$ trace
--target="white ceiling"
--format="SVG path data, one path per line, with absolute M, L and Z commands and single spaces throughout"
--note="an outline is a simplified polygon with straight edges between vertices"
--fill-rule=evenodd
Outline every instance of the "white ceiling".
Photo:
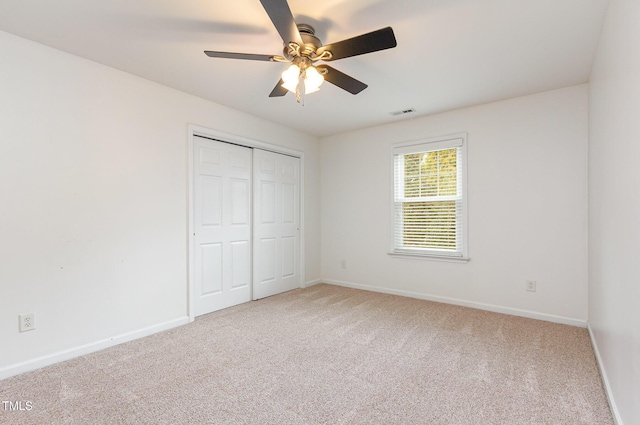
M 290 127 L 315 135 L 324 136 L 374 125 L 568 86 L 587 82 L 608 0 L 329 0 L 321 1 L 288 0 L 296 22 L 312 24 L 325 45 L 388 26 L 393 28 L 398 44 L 396 48 L 332 62 L 331 66 L 369 85 L 368 89 L 354 96 L 326 82 L 317 93 L 308 95 L 304 107 L 297 104 L 292 94 L 277 98 L 268 98 L 286 64 L 211 58 L 202 52 L 208 50 L 266 54 L 282 54 L 282 41 L 258 0 L 188 0 L 174 1 L 142 0 L 0 0 L 0 30 L 8 32 Z M 398 117 L 389 113 L 415 107 L 416 113 Z

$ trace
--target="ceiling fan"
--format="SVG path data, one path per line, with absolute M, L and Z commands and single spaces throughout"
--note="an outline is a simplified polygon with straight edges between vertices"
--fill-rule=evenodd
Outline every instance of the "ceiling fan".
M 290 67 L 282 73 L 282 77 L 268 97 L 282 97 L 289 91 L 294 92 L 299 103 L 304 100 L 304 95 L 317 91 L 324 80 L 337 86 L 355 95 L 368 87 L 366 84 L 325 64 L 315 65 L 319 60 L 327 62 L 396 47 L 397 43 L 392 28 L 388 27 L 338 42 L 325 45 L 316 37 L 314 28 L 306 24 L 296 24 L 288 4 L 286 0 L 259 0 L 279 33 L 284 43 L 283 55 L 269 55 L 212 51 L 204 51 L 210 57 L 291 63 Z

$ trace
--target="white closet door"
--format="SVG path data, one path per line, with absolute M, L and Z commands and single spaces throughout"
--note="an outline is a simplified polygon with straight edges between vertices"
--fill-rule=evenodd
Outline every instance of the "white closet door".
M 194 245 L 195 263 L 194 267 L 195 289 L 194 300 L 196 316 L 204 314 L 251 300 L 251 199 L 252 149 L 194 136 Z
M 263 298 L 300 287 L 300 240 L 299 236 L 300 186 L 300 159 L 259 149 L 254 149 L 253 163 L 254 225 L 253 299 Z

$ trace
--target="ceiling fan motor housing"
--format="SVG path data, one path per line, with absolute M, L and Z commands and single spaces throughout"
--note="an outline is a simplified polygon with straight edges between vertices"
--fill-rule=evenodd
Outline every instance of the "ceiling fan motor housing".
M 322 47 L 322 43 L 315 35 L 315 29 L 311 26 L 307 24 L 297 24 L 298 30 L 304 44 L 300 47 L 299 51 L 301 56 L 306 56 L 308 57 L 314 55 L 319 48 Z M 284 56 L 289 59 L 292 59 L 297 56 L 294 52 L 295 50 L 290 47 L 289 45 L 285 45 L 284 52 Z

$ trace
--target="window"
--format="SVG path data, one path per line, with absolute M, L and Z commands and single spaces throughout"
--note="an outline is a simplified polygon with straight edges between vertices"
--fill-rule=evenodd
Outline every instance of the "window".
M 393 154 L 394 185 L 393 190 L 393 254 L 426 256 L 467 259 L 466 226 L 465 173 L 465 161 L 466 135 L 456 135 L 447 137 L 417 142 L 394 145 Z

